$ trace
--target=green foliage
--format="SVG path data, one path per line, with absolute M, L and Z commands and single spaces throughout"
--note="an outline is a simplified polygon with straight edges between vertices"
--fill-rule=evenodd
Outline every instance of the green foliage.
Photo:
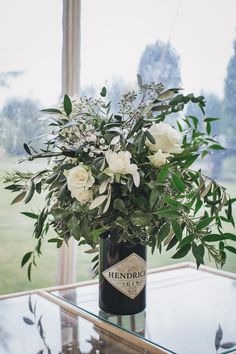
M 68 95 L 64 95 L 64 103 L 63 101 L 64 110 L 67 116 L 69 116 L 72 111 L 72 104 L 69 96 Z
M 184 95 L 176 88 L 165 90 L 162 84 L 143 84 L 139 75 L 139 92 L 127 92 L 120 98 L 118 114 L 112 114 L 110 102 L 105 99 L 110 95 L 104 87 L 101 91 L 100 98 L 94 99 L 85 97 L 75 100 L 66 95 L 61 106 L 40 111 L 49 117 L 48 125 L 52 130 L 44 144 L 36 149 L 33 141 L 24 144 L 28 162 L 37 159 L 48 159 L 52 161 L 49 167 L 36 173 L 15 172 L 4 177 L 7 190 L 17 194 L 12 203 L 23 202 L 28 203 L 43 191 L 45 196 L 45 206 L 39 213 L 26 212 L 22 213 L 34 221 L 34 229 L 35 249 L 26 253 L 22 261 L 22 266 L 27 266 L 29 280 L 38 257 L 42 255 L 42 244 L 45 240 L 50 227 L 54 228 L 58 236 L 47 240 L 59 248 L 72 237 L 80 244 L 90 245 L 90 252 L 97 251 L 100 234 L 109 231 L 116 242 L 138 239 L 143 244 L 149 245 L 153 253 L 156 248 L 160 251 L 173 249 L 173 259 L 185 257 L 191 251 L 198 265 L 203 264 L 206 254 L 221 267 L 226 261 L 226 252 L 235 253 L 235 247 L 226 243 L 236 241 L 235 234 L 224 233 L 224 227 L 226 223 L 233 225 L 232 206 L 235 200 L 230 198 L 225 189 L 214 180 L 190 168 L 195 161 L 213 150 L 217 151 L 223 148 L 211 135 L 211 123 L 217 123 L 216 118 L 204 116 L 205 100 L 203 96 L 196 97 L 192 94 Z M 184 111 L 189 102 L 199 107 L 200 117 L 185 114 L 182 119 L 178 119 L 178 131 L 165 122 L 166 118 Z M 199 120 L 204 121 L 204 125 L 199 124 Z M 73 174 L 75 170 L 82 175 Z

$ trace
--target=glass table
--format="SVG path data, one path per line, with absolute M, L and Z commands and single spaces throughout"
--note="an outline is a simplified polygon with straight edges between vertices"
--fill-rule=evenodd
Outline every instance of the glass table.
M 145 341 L 157 346 L 166 353 L 194 354 L 236 353 L 236 278 L 233 274 L 212 270 L 206 266 L 200 270 L 196 270 L 193 264 L 188 264 L 184 266 L 160 268 L 148 274 L 147 287 L 147 306 L 146 310 L 136 315 L 122 316 L 109 315 L 98 308 L 98 286 L 97 282 L 83 286 L 76 286 L 66 290 L 52 291 L 52 295 L 115 327 L 121 328 L 125 331 L 141 338 Z
M 134 345 L 96 326 L 93 322 L 64 309 L 60 306 L 48 300 L 41 296 L 36 294 L 32 295 L 27 295 L 9 299 L 4 299 L 0 301 L 0 354 L 87 354 L 97 354 L 101 353 L 108 354 L 145 354 L 149 352 Z
M 81 354 L 130 354 L 168 353 L 189 354 L 211 354 L 236 353 L 236 275 L 216 270 L 206 267 L 196 270 L 194 264 L 185 263 L 179 265 L 160 268 L 149 272 L 147 283 L 147 305 L 146 310 L 136 315 L 122 316 L 110 315 L 100 310 L 98 306 L 98 281 L 86 282 L 53 288 L 36 290 L 32 292 L 0 296 L 0 354 L 59 354 L 64 353 Z

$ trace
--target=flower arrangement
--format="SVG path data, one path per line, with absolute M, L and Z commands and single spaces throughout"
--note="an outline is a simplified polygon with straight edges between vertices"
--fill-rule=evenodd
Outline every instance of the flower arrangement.
M 29 161 L 41 158 L 49 159 L 50 163 L 47 168 L 35 173 L 14 172 L 5 176 L 4 181 L 10 191 L 19 193 L 12 203 L 23 201 L 27 204 L 35 194 L 45 193 L 45 206 L 40 213 L 22 213 L 35 220 L 34 235 L 37 244 L 34 250 L 26 253 L 22 260 L 22 267 L 27 263 L 29 279 L 32 266 L 36 264 L 36 258 L 41 255 L 42 243 L 51 226 L 56 232 L 57 236 L 48 240 L 59 247 L 73 237 L 81 244 L 87 244 L 93 249 L 97 249 L 100 234 L 111 231 L 114 242 L 139 239 L 140 243 L 150 246 L 152 251 L 174 248 L 172 258 L 181 258 L 191 252 L 195 258 L 198 266 L 204 263 L 205 253 L 221 267 L 226 261 L 226 251 L 236 253 L 236 249 L 228 243 L 236 240 L 235 234 L 224 233 L 224 223 L 234 224 L 232 213 L 232 205 L 234 201 L 226 192 L 225 188 L 198 170 L 194 170 L 190 167 L 197 159 L 203 158 L 213 150 L 224 149 L 211 135 L 211 124 L 218 119 L 204 116 L 205 101 L 203 96 L 196 97 L 192 94 L 184 95 L 176 88 L 165 90 L 162 84 L 144 84 L 138 75 L 139 91 L 124 93 L 119 103 L 120 111 L 116 114 L 111 113 L 111 102 L 106 101 L 106 88 L 103 86 L 99 98 L 71 98 L 65 94 L 63 103 L 57 108 L 43 109 L 52 131 L 50 135 L 42 137 L 42 146 L 40 150 L 35 149 L 32 141 L 24 145 Z M 184 110 L 189 101 L 198 106 L 201 117 L 186 116 Z

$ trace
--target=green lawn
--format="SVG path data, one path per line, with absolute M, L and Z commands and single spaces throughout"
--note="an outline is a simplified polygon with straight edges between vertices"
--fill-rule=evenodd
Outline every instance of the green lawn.
M 28 281 L 25 268 L 21 269 L 20 264 L 23 255 L 34 247 L 34 241 L 32 237 L 33 221 L 19 213 L 22 211 L 37 211 L 43 202 L 42 199 L 36 200 L 26 205 L 22 203 L 11 205 L 10 204 L 14 196 L 6 190 L 4 190 L 4 185 L 0 184 L 0 272 L 0 294 L 8 293 L 30 289 L 52 286 L 56 284 L 57 257 L 57 250 L 53 244 L 45 243 L 43 255 L 39 260 L 37 269 L 34 269 L 31 283 Z M 88 248 L 86 246 L 78 248 L 77 259 L 77 281 L 90 279 L 92 276 L 90 259 L 94 256 L 83 253 Z M 148 254 L 148 267 L 154 267 L 177 263 L 177 261 L 170 258 L 174 251 L 169 251 L 162 254 L 156 253 L 154 255 Z M 5 160 L 3 158 L 0 162 L 0 172 L 13 170 L 18 168 L 25 169 L 25 164 L 17 165 L 13 163 L 13 158 Z M 228 263 L 223 269 L 236 272 L 236 258 L 232 255 L 228 255 Z M 236 186 L 232 183 L 224 183 L 227 187 L 232 196 L 236 196 Z M 190 256 L 183 259 L 179 262 L 188 261 L 193 261 L 193 257 Z M 31 163 L 30 166 L 37 170 L 37 165 Z M 53 230 L 48 235 L 53 236 Z

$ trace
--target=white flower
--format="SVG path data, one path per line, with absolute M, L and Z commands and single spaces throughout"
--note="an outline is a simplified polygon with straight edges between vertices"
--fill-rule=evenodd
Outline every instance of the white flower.
M 68 188 L 70 191 L 74 193 L 77 189 L 84 188 L 88 188 L 92 187 L 95 181 L 94 177 L 92 176 L 91 172 L 88 167 L 83 165 L 84 164 L 80 164 L 80 165 L 70 169 L 67 177 L 67 182 Z
M 154 155 L 148 156 L 149 160 L 150 160 L 154 167 L 160 167 L 167 163 L 169 161 L 166 159 L 172 155 L 168 153 L 163 153 L 161 149 L 159 149 Z
M 96 135 L 91 135 L 90 138 L 91 143 L 92 142 L 96 142 L 97 139 Z
M 71 192 L 71 196 L 80 202 L 81 205 L 86 204 L 88 202 L 92 201 L 93 195 L 93 193 L 91 189 L 83 188 L 78 188 L 80 189 L 75 189 Z
M 157 143 L 153 144 L 147 139 L 146 140 L 146 145 L 149 146 L 150 150 L 155 151 L 161 150 L 165 153 L 171 153 L 178 154 L 182 152 L 183 150 L 181 147 L 181 138 L 182 138 L 180 133 L 170 125 L 166 123 L 160 122 L 161 123 L 153 124 L 148 130 L 150 133 L 154 138 L 156 142 Z
M 111 174 L 130 174 L 133 176 L 134 184 L 138 187 L 140 182 L 140 178 L 137 165 L 135 164 L 130 163 L 131 156 L 130 152 L 126 151 L 112 152 L 114 151 L 108 150 L 105 154 L 106 159 L 109 166 L 109 171 L 110 169 Z

